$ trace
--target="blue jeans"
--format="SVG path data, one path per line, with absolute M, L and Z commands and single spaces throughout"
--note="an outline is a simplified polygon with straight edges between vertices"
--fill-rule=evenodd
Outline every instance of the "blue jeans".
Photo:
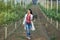
M 30 37 L 30 31 L 32 26 L 31 23 L 26 23 L 26 27 L 25 25 L 26 29 L 26 33 L 27 37 Z

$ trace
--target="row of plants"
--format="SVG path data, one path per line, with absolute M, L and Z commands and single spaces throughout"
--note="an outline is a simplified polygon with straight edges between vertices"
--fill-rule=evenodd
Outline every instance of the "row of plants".
M 1 26 L 3 24 L 8 24 L 12 22 L 16 21 L 22 18 L 24 14 L 24 8 L 20 7 L 20 9 L 17 8 L 13 10 L 5 12 L 1 12 L 0 15 L 0 22 Z
M 39 4 L 41 9 L 45 14 L 46 16 L 53 19 L 53 20 L 57 20 L 60 21 L 60 15 L 58 11 L 58 14 L 55 7 L 54 6 L 51 10 L 51 8 L 47 9 L 45 8 L 40 4 Z M 50 38 L 50 40 L 56 40 L 57 38 L 57 37 L 55 33 L 56 32 L 52 32 L 54 33 L 49 36 Z
M 4 2 L 1 2 L 0 5 L 1 3 L 0 8 L 0 25 L 12 23 L 10 22 L 14 22 L 20 20 L 24 15 L 24 11 L 25 13 L 24 7 L 20 6 L 20 4 L 16 4 L 16 6 L 11 5 L 10 3 L 7 5 L 4 4 Z
M 21 5 L 20 7 L 20 4 L 19 3 L 14 6 L 13 5 L 11 6 L 12 5 L 5 6 L 7 5 L 4 6 L 2 5 L 3 8 L 2 9 L 4 10 L 0 10 L 0 25 L 6 24 L 10 24 L 9 23 L 17 21 L 23 18 L 26 12 L 26 10 L 30 8 L 31 4 L 30 2 L 30 4 L 26 6 L 26 8 Z M 4 3 L 0 3 L 2 4 Z M 0 8 L 1 9 L 1 5 Z
M 49 9 L 44 8 L 41 4 L 39 4 L 41 9 L 42 9 L 42 10 L 46 15 L 47 16 L 50 18 L 52 18 L 52 19 L 60 21 L 60 12 L 59 14 L 60 9 L 57 14 L 56 8 L 54 9 L 49 8 Z

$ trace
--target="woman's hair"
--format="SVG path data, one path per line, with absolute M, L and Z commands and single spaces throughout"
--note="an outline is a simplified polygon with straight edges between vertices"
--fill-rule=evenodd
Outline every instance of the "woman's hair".
M 30 8 L 29 10 L 32 15 L 32 10 Z

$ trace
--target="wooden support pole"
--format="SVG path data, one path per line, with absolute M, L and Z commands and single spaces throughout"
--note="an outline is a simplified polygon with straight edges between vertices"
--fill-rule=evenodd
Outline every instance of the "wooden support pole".
M 58 21 L 56 21 L 56 27 L 58 30 Z
M 5 40 L 7 37 L 7 27 L 5 27 Z
M 58 0 L 57 1 L 57 11 L 56 12 L 58 17 Z M 56 22 L 56 27 L 58 30 L 58 19 Z
M 17 25 L 15 21 L 15 30 L 17 27 Z
M 53 5 L 52 0 L 51 1 L 51 11 L 52 9 L 52 3 Z M 49 23 L 52 23 L 52 19 L 51 17 L 51 22 Z

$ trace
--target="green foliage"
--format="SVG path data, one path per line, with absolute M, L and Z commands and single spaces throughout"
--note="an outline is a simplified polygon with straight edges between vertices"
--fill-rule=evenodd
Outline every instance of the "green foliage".
M 50 40 L 56 40 L 56 36 L 55 33 L 51 35 L 53 36 L 50 37 Z
M 11 6 L 11 1 L 8 1 L 6 5 L 4 2 L 5 1 L 0 1 L 0 25 L 6 24 L 10 24 L 9 23 L 17 21 L 23 18 L 25 14 L 26 10 L 30 8 L 32 4 L 31 3 L 28 5 L 27 5 L 26 9 L 22 6 L 20 6 L 20 3 L 17 3 L 15 6 L 13 2 Z
M 5 4 L 2 0 L 2 3 L 0 0 L 0 25 L 6 24 L 10 24 L 9 23 L 17 21 L 23 18 L 25 14 L 26 11 L 26 9 L 31 8 L 29 7 L 31 7 L 31 2 L 28 6 L 27 4 L 27 8 L 25 9 L 24 7 L 20 6 L 20 4 L 19 3 L 15 5 L 12 4 L 11 6 L 11 2 L 6 2 L 9 4 L 5 5 Z
M 56 37 L 54 36 L 52 36 L 50 40 L 56 40 Z
M 53 18 L 54 20 L 57 20 L 60 21 L 60 9 L 58 10 L 58 14 L 57 15 L 56 8 L 53 8 L 53 9 L 46 9 L 46 8 L 44 8 L 43 6 L 40 5 L 40 7 L 42 10 L 49 18 Z M 60 7 L 59 8 L 60 8 Z
M 4 2 L 0 2 L 0 25 L 5 24 L 9 24 L 9 23 L 17 21 L 23 18 L 25 13 L 24 14 L 25 10 L 22 6 L 19 6 L 20 4 L 13 6 L 15 5 L 11 5 L 8 1 L 8 3 L 9 4 L 5 5 Z
M 58 7 L 58 13 L 60 13 L 60 4 Z

